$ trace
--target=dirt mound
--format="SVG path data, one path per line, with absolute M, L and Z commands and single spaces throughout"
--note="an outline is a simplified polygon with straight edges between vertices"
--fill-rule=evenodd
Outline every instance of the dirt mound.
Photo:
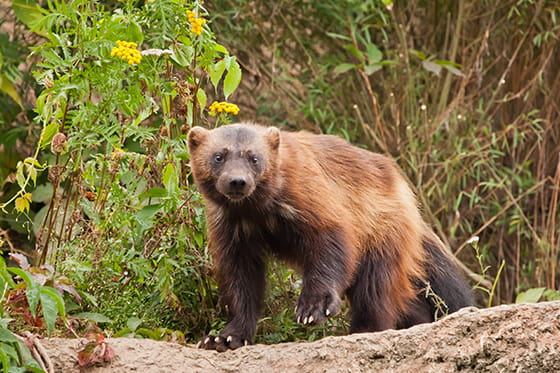
M 560 372 L 560 301 L 543 303 L 502 306 L 480 310 L 472 308 L 462 310 L 435 323 L 421 325 L 405 330 L 358 334 L 340 337 L 328 337 L 313 343 L 286 343 L 274 345 L 255 345 L 223 353 L 196 349 L 192 346 L 138 339 L 107 339 L 117 354 L 115 358 L 104 366 L 88 368 L 87 372 L 103 373 L 138 372 L 146 373 L 159 372 L 298 372 L 485 372 Z M 52 338 L 42 342 L 53 362 L 56 372 L 78 372 L 77 359 L 78 340 Z

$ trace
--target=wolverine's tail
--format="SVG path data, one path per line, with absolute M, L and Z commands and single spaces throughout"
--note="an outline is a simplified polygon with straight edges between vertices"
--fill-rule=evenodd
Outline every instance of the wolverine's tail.
M 423 246 L 426 252 L 427 274 L 424 296 L 426 296 L 436 318 L 452 313 L 464 307 L 476 305 L 475 304 L 471 288 L 463 275 L 453 261 L 446 252 L 440 240 L 432 232 L 423 238 Z
M 408 314 L 404 315 L 398 324 L 397 328 L 406 328 L 420 323 L 431 322 L 465 307 L 475 305 L 471 289 L 466 279 L 455 264 L 452 258 L 445 251 L 443 244 L 433 232 L 428 232 L 423 239 L 423 247 L 425 251 L 426 279 L 416 281 L 419 291 L 418 296 L 411 306 Z

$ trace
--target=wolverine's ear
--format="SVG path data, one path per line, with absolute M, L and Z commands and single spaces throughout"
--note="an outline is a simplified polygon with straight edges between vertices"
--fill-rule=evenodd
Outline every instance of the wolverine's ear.
M 188 136 L 188 146 L 190 151 L 194 150 L 195 149 L 206 140 L 209 134 L 209 131 L 201 127 L 197 126 L 195 126 L 189 131 Z
M 265 133 L 265 138 L 268 144 L 272 150 L 274 150 L 278 149 L 280 142 L 280 131 L 278 128 L 274 127 L 268 127 Z

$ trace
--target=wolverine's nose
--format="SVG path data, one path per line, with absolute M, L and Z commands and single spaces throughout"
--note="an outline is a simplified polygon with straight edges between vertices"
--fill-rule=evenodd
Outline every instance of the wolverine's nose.
M 246 178 L 242 176 L 235 176 L 230 178 L 230 186 L 234 189 L 241 189 L 245 187 L 246 183 Z

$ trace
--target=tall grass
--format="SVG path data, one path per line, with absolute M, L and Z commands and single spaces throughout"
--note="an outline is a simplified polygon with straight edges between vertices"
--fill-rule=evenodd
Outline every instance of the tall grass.
M 560 179 L 560 84 L 559 7 L 556 1 L 435 1 L 431 2 L 331 1 L 253 1 L 235 2 L 225 0 L 216 2 L 214 14 L 219 36 L 235 35 L 235 40 L 225 38 L 224 43 L 236 53 L 245 69 L 244 86 L 238 96 L 245 104 L 245 119 L 315 131 L 336 133 L 372 150 L 389 154 L 396 158 L 416 190 L 426 218 L 469 271 L 485 277 L 482 283 L 490 289 L 503 260 L 505 264 L 494 290 L 493 303 L 511 302 L 520 291 L 535 286 L 558 289 L 558 195 Z M 474 235 L 479 237 L 479 250 L 488 269 L 482 274 L 473 248 L 468 242 Z

